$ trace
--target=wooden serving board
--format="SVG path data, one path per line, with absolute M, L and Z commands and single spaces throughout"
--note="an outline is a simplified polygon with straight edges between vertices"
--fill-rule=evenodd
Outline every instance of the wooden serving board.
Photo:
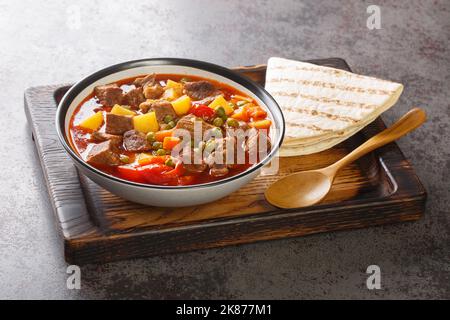
M 54 120 L 58 102 L 70 85 L 33 87 L 25 91 L 25 110 L 38 152 L 56 219 L 63 238 L 66 261 L 70 263 L 101 263 L 109 261 L 224 246 L 263 240 L 300 236 L 322 232 L 358 228 L 419 219 L 423 212 L 427 193 L 395 142 L 368 155 L 342 170 L 337 177 L 330 193 L 322 203 L 308 208 L 289 210 L 278 209 L 266 203 L 263 193 L 270 184 L 281 177 L 294 172 L 327 166 L 341 158 L 369 137 L 384 129 L 385 125 L 380 118 L 348 140 L 333 148 L 316 154 L 280 159 L 280 170 L 276 176 L 261 176 L 228 197 L 206 205 L 173 209 L 144 206 L 126 201 L 105 190 L 78 172 L 58 141 Z M 265 65 L 235 68 L 259 83 L 264 84 Z M 350 70 L 345 60 L 335 58 L 310 61 L 317 64 Z

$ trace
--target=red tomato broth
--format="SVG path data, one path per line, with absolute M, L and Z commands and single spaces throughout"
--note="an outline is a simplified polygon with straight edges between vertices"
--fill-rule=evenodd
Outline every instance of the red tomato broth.
M 228 174 L 218 177 L 211 176 L 207 171 L 200 173 L 190 173 L 181 175 L 176 182 L 172 181 L 168 182 L 152 183 L 147 181 L 140 175 L 130 175 L 124 174 L 124 168 L 137 168 L 142 167 L 136 161 L 136 153 L 124 150 L 122 147 L 120 153 L 126 155 L 130 158 L 130 163 L 119 166 L 99 165 L 91 165 L 106 173 L 119 178 L 131 181 L 147 184 L 170 185 L 174 186 L 179 185 L 192 185 L 208 183 L 229 178 L 245 171 L 254 165 L 254 163 L 248 163 L 248 155 L 246 155 L 247 162 L 243 164 L 237 164 L 230 168 Z M 69 126 L 70 134 L 69 138 L 72 148 L 84 159 L 83 154 L 89 145 L 93 143 L 90 139 L 91 130 L 79 127 L 78 124 L 85 118 L 99 111 L 106 112 L 110 112 L 112 108 L 109 106 L 104 106 L 98 103 L 93 91 L 78 105 L 72 115 Z M 212 79 L 192 75 L 174 74 L 156 74 L 156 79 L 163 87 L 168 80 L 179 82 L 184 78 L 189 78 L 189 81 L 197 81 L 204 80 L 213 84 L 223 95 L 227 101 L 234 101 L 233 96 L 237 95 L 244 97 L 259 107 L 255 100 L 237 89 L 227 84 L 216 81 Z M 124 79 L 114 82 L 126 92 L 134 87 L 133 82 L 136 78 L 144 77 L 145 75 L 138 76 Z M 98 132 L 105 132 L 105 120 L 98 130 Z M 194 100 L 190 112 L 196 104 Z M 138 110 L 137 114 L 141 114 Z

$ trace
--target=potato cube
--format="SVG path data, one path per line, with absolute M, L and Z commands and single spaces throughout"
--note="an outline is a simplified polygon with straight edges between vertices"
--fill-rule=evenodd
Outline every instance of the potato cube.
M 171 102 L 172 104 L 172 106 L 178 116 L 181 116 L 187 114 L 191 107 L 191 100 L 189 96 L 185 95 L 183 95 L 183 96 Z
M 182 84 L 169 79 L 166 84 L 166 88 L 172 88 L 178 90 L 182 90 L 183 86 Z
M 117 104 L 111 109 L 111 113 L 117 115 L 134 115 L 137 114 L 133 111 L 121 106 Z
M 182 92 L 183 91 L 175 88 L 168 88 L 166 89 L 165 89 L 164 93 L 161 98 L 167 100 L 171 101 L 176 99 L 181 96 Z
M 231 107 L 226 99 L 221 95 L 218 95 L 209 105 L 209 107 L 213 108 L 214 110 L 218 108 L 219 107 L 223 107 L 225 111 L 226 115 L 230 115 L 234 111 L 233 107 Z
M 102 111 L 98 111 L 98 112 L 91 116 L 83 120 L 79 125 L 79 126 L 83 128 L 88 129 L 95 131 L 99 129 L 103 123 L 103 113 Z
M 144 165 L 150 162 L 150 158 L 151 160 L 154 156 L 150 153 L 139 153 L 136 158 L 137 162 L 141 165 Z
M 158 131 L 159 127 L 156 116 L 155 112 L 150 112 L 145 114 L 136 116 L 133 117 L 133 122 L 135 130 L 145 133 Z

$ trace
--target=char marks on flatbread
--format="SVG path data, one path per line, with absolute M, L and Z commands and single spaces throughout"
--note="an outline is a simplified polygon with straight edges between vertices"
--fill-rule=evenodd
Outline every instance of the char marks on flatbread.
M 286 136 L 280 152 L 281 155 L 298 155 L 318 152 L 331 147 L 349 137 L 374 120 L 382 113 L 396 103 L 403 89 L 402 84 L 355 74 L 342 70 L 296 61 L 280 58 L 269 58 L 266 76 L 266 89 L 275 99 L 283 111 L 286 122 Z

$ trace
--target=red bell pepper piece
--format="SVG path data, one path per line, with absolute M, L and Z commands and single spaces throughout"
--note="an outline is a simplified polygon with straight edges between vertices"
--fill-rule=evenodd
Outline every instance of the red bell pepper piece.
M 196 116 L 204 119 L 205 120 L 210 120 L 214 117 L 215 111 L 211 108 L 206 105 L 200 104 L 194 104 L 192 108 L 190 109 L 190 113 L 194 114 Z
M 165 184 L 174 185 L 178 184 L 178 177 L 182 175 L 184 170 L 183 171 L 183 166 L 181 162 L 173 168 L 163 164 L 152 164 L 148 165 L 138 168 L 141 173 L 147 182 L 154 184 Z
M 146 181 L 136 167 L 128 166 L 118 166 L 117 169 L 118 177 L 127 180 L 140 183 L 145 183 Z
M 175 185 L 179 184 L 179 178 L 184 174 L 184 168 L 181 162 L 178 162 L 174 168 L 161 163 L 153 163 L 142 166 L 118 166 L 117 169 L 118 176 L 126 180 L 142 183 L 148 183 L 162 185 Z

